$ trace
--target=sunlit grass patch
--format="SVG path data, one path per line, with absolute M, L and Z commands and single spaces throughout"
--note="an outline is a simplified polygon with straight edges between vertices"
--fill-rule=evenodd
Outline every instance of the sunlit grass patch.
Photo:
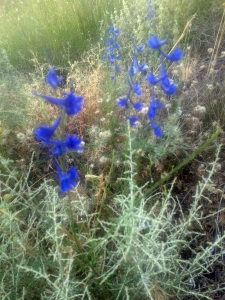
M 74 1 L 63 1 L 59 0 L 55 1 L 46 0 L 34 1 L 27 1 L 29 0 L 19 1 L 15 0 L 14 2 L 6 2 L 1 5 L 0 9 L 1 19 L 0 23 L 2 28 L 0 37 L 1 39 L 1 47 L 5 48 L 8 53 L 11 63 L 16 67 L 28 70 L 32 65 L 31 60 L 35 55 L 41 63 L 46 62 L 53 65 L 66 65 L 68 61 L 77 58 L 95 42 L 98 40 L 102 26 L 108 21 L 111 12 L 120 5 L 120 0 L 108 1 L 104 0 L 98 1 L 80 0 Z

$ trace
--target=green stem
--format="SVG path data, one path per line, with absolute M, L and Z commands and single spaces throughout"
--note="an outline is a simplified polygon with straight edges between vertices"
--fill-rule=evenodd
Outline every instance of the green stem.
M 145 198 L 149 197 L 150 194 L 159 186 L 166 181 L 177 171 L 187 164 L 192 160 L 200 153 L 204 150 L 206 146 L 210 144 L 213 140 L 217 138 L 220 133 L 222 132 L 221 129 L 217 129 L 207 141 L 205 142 L 197 149 L 190 155 L 185 159 L 178 165 L 174 168 L 165 176 L 159 180 L 145 192 L 144 197 Z M 135 204 L 137 206 L 139 205 L 141 200 L 139 199 L 138 198 Z

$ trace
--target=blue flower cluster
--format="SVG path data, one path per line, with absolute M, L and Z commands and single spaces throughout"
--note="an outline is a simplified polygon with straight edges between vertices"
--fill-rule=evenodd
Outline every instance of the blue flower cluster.
M 76 136 L 70 135 L 67 136 L 61 140 L 54 139 L 54 134 L 60 123 L 62 118 L 64 118 L 67 116 L 76 114 L 82 109 L 83 101 L 83 97 L 75 95 L 72 89 L 69 93 L 65 93 L 65 98 L 57 98 L 40 94 L 33 91 L 32 93 L 36 96 L 40 97 L 46 101 L 50 103 L 54 104 L 61 108 L 62 115 L 55 120 L 51 126 L 40 126 L 34 130 L 34 133 L 37 141 L 41 141 L 44 145 L 49 147 L 49 153 L 52 157 L 53 163 L 56 169 L 60 185 L 60 192 L 63 193 L 67 192 L 77 185 L 77 182 L 79 178 L 78 174 L 75 168 L 71 167 L 67 172 L 64 170 L 62 171 L 56 159 L 58 156 L 62 156 L 65 152 L 70 151 L 81 151 L 83 141 Z M 46 78 L 46 82 L 55 90 L 63 80 L 62 76 L 59 78 L 53 68 L 49 68 L 48 74 Z
M 141 86 L 135 81 L 136 75 L 140 72 L 144 72 L 148 67 L 145 63 L 141 64 L 138 63 L 138 60 L 137 55 L 144 50 L 144 45 L 139 46 L 139 47 L 134 44 L 133 45 L 133 58 L 131 66 L 129 67 L 128 74 L 128 80 L 129 88 L 128 92 L 125 97 L 119 98 L 117 102 L 117 105 L 126 109 L 128 109 L 130 104 L 135 110 L 139 111 L 143 108 L 143 104 L 139 101 L 135 103 L 131 100 L 131 92 L 133 92 L 136 96 L 140 97 L 142 94 Z M 131 126 L 135 126 L 137 125 L 138 117 L 134 115 L 130 116 L 129 116 L 125 114 L 125 116 L 130 122 Z
M 118 64 L 117 65 L 117 61 L 121 59 L 119 53 L 118 55 L 118 50 L 120 47 L 120 46 L 117 42 L 118 35 L 120 34 L 120 30 L 118 29 L 114 29 L 114 26 L 109 27 L 107 43 L 106 52 L 103 57 L 102 59 L 104 60 L 108 60 L 110 67 L 114 68 L 113 69 L 113 73 L 110 77 L 110 80 L 114 80 L 116 72 L 120 72 L 120 68 Z
M 154 25 L 154 20 L 155 10 L 153 9 L 152 0 L 147 0 L 147 7 L 146 11 L 147 9 L 146 19 L 147 17 L 150 21 L 150 25 L 153 29 Z
M 159 137 L 163 135 L 163 133 L 159 125 L 154 124 L 154 118 L 156 117 L 157 111 L 164 106 L 159 101 L 159 99 L 155 99 L 154 92 L 154 86 L 160 84 L 161 89 L 165 94 L 169 96 L 173 95 L 176 91 L 177 87 L 174 83 L 170 81 L 167 73 L 164 66 L 163 57 L 172 62 L 176 62 L 180 60 L 183 54 L 182 50 L 176 48 L 169 54 L 164 53 L 161 48 L 167 41 L 167 39 L 160 41 L 156 35 L 152 35 L 151 39 L 147 40 L 147 44 L 151 49 L 159 52 L 160 58 L 160 76 L 156 77 L 151 71 L 145 77 L 147 81 L 152 87 L 152 95 L 147 114 L 149 121 L 151 126 L 154 131 L 155 136 Z M 117 101 L 117 105 L 126 109 L 130 108 L 129 107 L 129 103 L 137 110 L 141 110 L 143 106 L 140 100 L 136 103 L 133 103 L 131 99 L 131 92 L 138 96 L 142 96 L 141 86 L 136 82 L 134 82 L 133 77 L 139 72 L 144 72 L 148 68 L 146 63 L 138 64 L 137 53 L 144 51 L 144 46 L 136 47 L 138 46 L 134 45 L 134 51 L 132 64 L 128 71 L 129 91 L 125 97 L 121 98 Z M 138 117 L 134 115 L 130 116 L 125 115 L 126 118 L 130 120 L 131 126 L 136 126 L 138 119 Z
M 169 96 L 173 95 L 176 91 L 177 87 L 174 83 L 169 80 L 168 75 L 166 72 L 163 61 L 163 56 L 167 59 L 172 62 L 178 62 L 181 58 L 183 53 L 181 49 L 176 48 L 169 54 L 164 53 L 161 49 L 162 46 L 167 42 L 167 38 L 161 41 L 160 41 L 156 35 L 152 35 L 151 39 L 147 40 L 147 44 L 150 48 L 159 52 L 160 56 L 160 77 L 158 78 L 151 72 L 146 75 L 146 79 L 149 84 L 153 86 L 152 91 L 152 97 L 147 114 L 148 118 L 156 136 L 162 136 L 163 134 L 159 125 L 154 124 L 154 119 L 156 115 L 156 111 L 162 107 L 162 104 L 159 103 L 159 100 L 154 98 L 154 86 L 160 83 L 160 86 L 162 90 L 165 94 Z

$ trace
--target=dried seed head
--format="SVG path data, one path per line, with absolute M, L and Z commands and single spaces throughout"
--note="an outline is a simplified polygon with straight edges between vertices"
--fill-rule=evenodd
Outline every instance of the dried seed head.
M 101 156 L 99 160 L 100 163 L 103 164 L 109 161 L 109 158 L 105 157 L 106 156 Z
M 200 117 L 203 117 L 205 115 L 206 111 L 206 110 L 205 106 L 198 105 L 194 108 L 193 112 L 194 114 Z
M 17 134 L 17 138 L 21 141 L 24 141 L 26 137 L 25 134 L 24 134 L 20 132 L 20 133 Z
M 100 132 L 99 135 L 100 138 L 106 139 L 110 138 L 112 134 L 111 134 L 110 130 L 105 130 L 107 131 Z
M 214 50 L 213 48 L 208 48 L 207 51 L 210 55 Z
M 207 88 L 210 90 L 211 90 L 215 87 L 211 84 L 207 84 Z

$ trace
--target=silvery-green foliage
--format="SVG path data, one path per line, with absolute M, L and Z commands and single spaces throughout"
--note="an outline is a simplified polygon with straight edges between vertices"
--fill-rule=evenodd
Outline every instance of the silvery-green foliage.
M 27 174 L 23 178 L 13 167 L 13 161 L 5 160 L 1 156 L 0 173 L 1 194 L 0 211 L 1 232 L 0 235 L 0 259 L 1 263 L 0 278 L 0 291 L 1 299 L 7 300 L 38 299 L 60 299 L 81 299 L 86 293 L 81 282 L 76 277 L 74 271 L 72 276 L 72 270 L 74 262 L 74 249 L 70 246 L 67 247 L 63 242 L 66 236 L 66 231 L 62 229 L 68 217 L 68 201 L 64 201 L 60 197 L 56 188 L 51 186 L 51 181 L 45 181 L 35 188 L 29 185 L 29 177 L 32 166 L 31 164 Z
M 211 201 L 206 197 L 204 192 L 211 184 L 211 180 L 218 158 L 220 148 L 219 146 L 216 159 L 209 169 L 207 177 L 197 186 L 188 210 L 184 212 L 181 204 L 172 196 L 172 187 L 168 190 L 158 190 L 153 194 L 146 196 L 144 191 L 147 187 L 148 183 L 143 187 L 138 187 L 136 183 L 136 166 L 133 159 L 133 142 L 129 127 L 128 134 L 127 170 L 123 178 L 117 179 L 123 187 L 121 194 L 115 195 L 114 199 L 107 204 L 112 213 L 111 218 L 104 218 L 93 213 L 93 208 L 86 204 L 87 199 L 76 190 L 63 198 L 59 196 L 57 188 L 52 185 L 54 181 L 45 181 L 35 187 L 28 182 L 33 166 L 32 161 L 26 174 L 21 177 L 12 161 L 1 158 L 0 162 L 0 220 L 1 224 L 0 243 L 0 295 L 2 300 L 11 300 L 40 299 L 46 300 L 103 299 L 108 295 L 113 299 L 155 299 L 156 289 L 161 291 L 162 295 L 172 295 L 179 299 L 187 295 L 192 295 L 198 298 L 211 299 L 207 293 L 197 291 L 194 287 L 196 278 L 209 269 L 222 255 L 224 237 L 223 233 L 217 235 L 213 241 L 195 251 L 190 244 L 205 233 L 201 229 L 204 217 L 202 214 L 203 199 L 206 204 Z M 181 253 L 188 250 L 193 254 L 187 260 L 182 257 Z M 75 231 L 71 230 L 70 225 L 78 219 L 83 220 L 76 223 Z
M 123 49 L 127 51 L 129 46 L 131 51 L 131 47 L 130 47 L 132 39 L 135 36 L 135 40 L 134 42 L 138 45 L 142 44 L 145 40 L 149 38 L 154 31 L 151 25 L 151 20 L 147 17 L 148 11 L 147 12 L 148 5 L 148 1 L 144 0 L 136 1 L 135 3 L 127 0 L 122 0 L 122 8 L 120 8 L 120 11 L 115 10 L 112 16 L 112 21 L 116 28 L 120 28 L 121 32 L 120 37 L 120 42 Z
M 191 248 L 191 243 L 204 234 L 202 230 L 202 222 L 204 218 L 202 214 L 202 203 L 203 197 L 207 204 L 211 201 L 203 195 L 206 188 L 211 182 L 211 178 L 215 170 L 215 163 L 213 163 L 211 169 L 208 173 L 208 177 L 204 179 L 204 184 L 197 186 L 193 199 L 188 211 L 184 213 L 183 209 L 179 201 L 174 198 L 171 193 L 173 186 L 168 190 L 163 192 L 159 191 L 144 198 L 143 188 L 139 188 L 135 182 L 135 165 L 132 158 L 132 140 L 129 132 L 129 154 L 127 158 L 129 165 L 129 170 L 125 173 L 125 177 L 120 180 L 125 182 L 126 189 L 124 194 L 115 196 L 113 211 L 116 218 L 111 221 L 103 220 L 99 221 L 107 234 L 107 239 L 101 239 L 102 247 L 105 247 L 105 254 L 107 258 L 104 271 L 100 277 L 102 283 L 109 281 L 113 281 L 118 294 L 117 299 L 154 299 L 155 289 L 156 284 L 166 294 L 176 295 L 178 297 L 186 295 L 194 295 L 199 298 L 212 299 L 205 293 L 190 289 L 190 282 L 195 282 L 195 279 L 209 268 L 217 260 L 221 257 L 221 250 L 218 251 L 216 255 L 212 255 L 214 248 L 221 249 L 222 243 L 224 236 L 218 235 L 212 243 L 200 248 L 198 252 Z M 188 259 L 182 258 L 181 252 L 189 250 L 192 254 Z

